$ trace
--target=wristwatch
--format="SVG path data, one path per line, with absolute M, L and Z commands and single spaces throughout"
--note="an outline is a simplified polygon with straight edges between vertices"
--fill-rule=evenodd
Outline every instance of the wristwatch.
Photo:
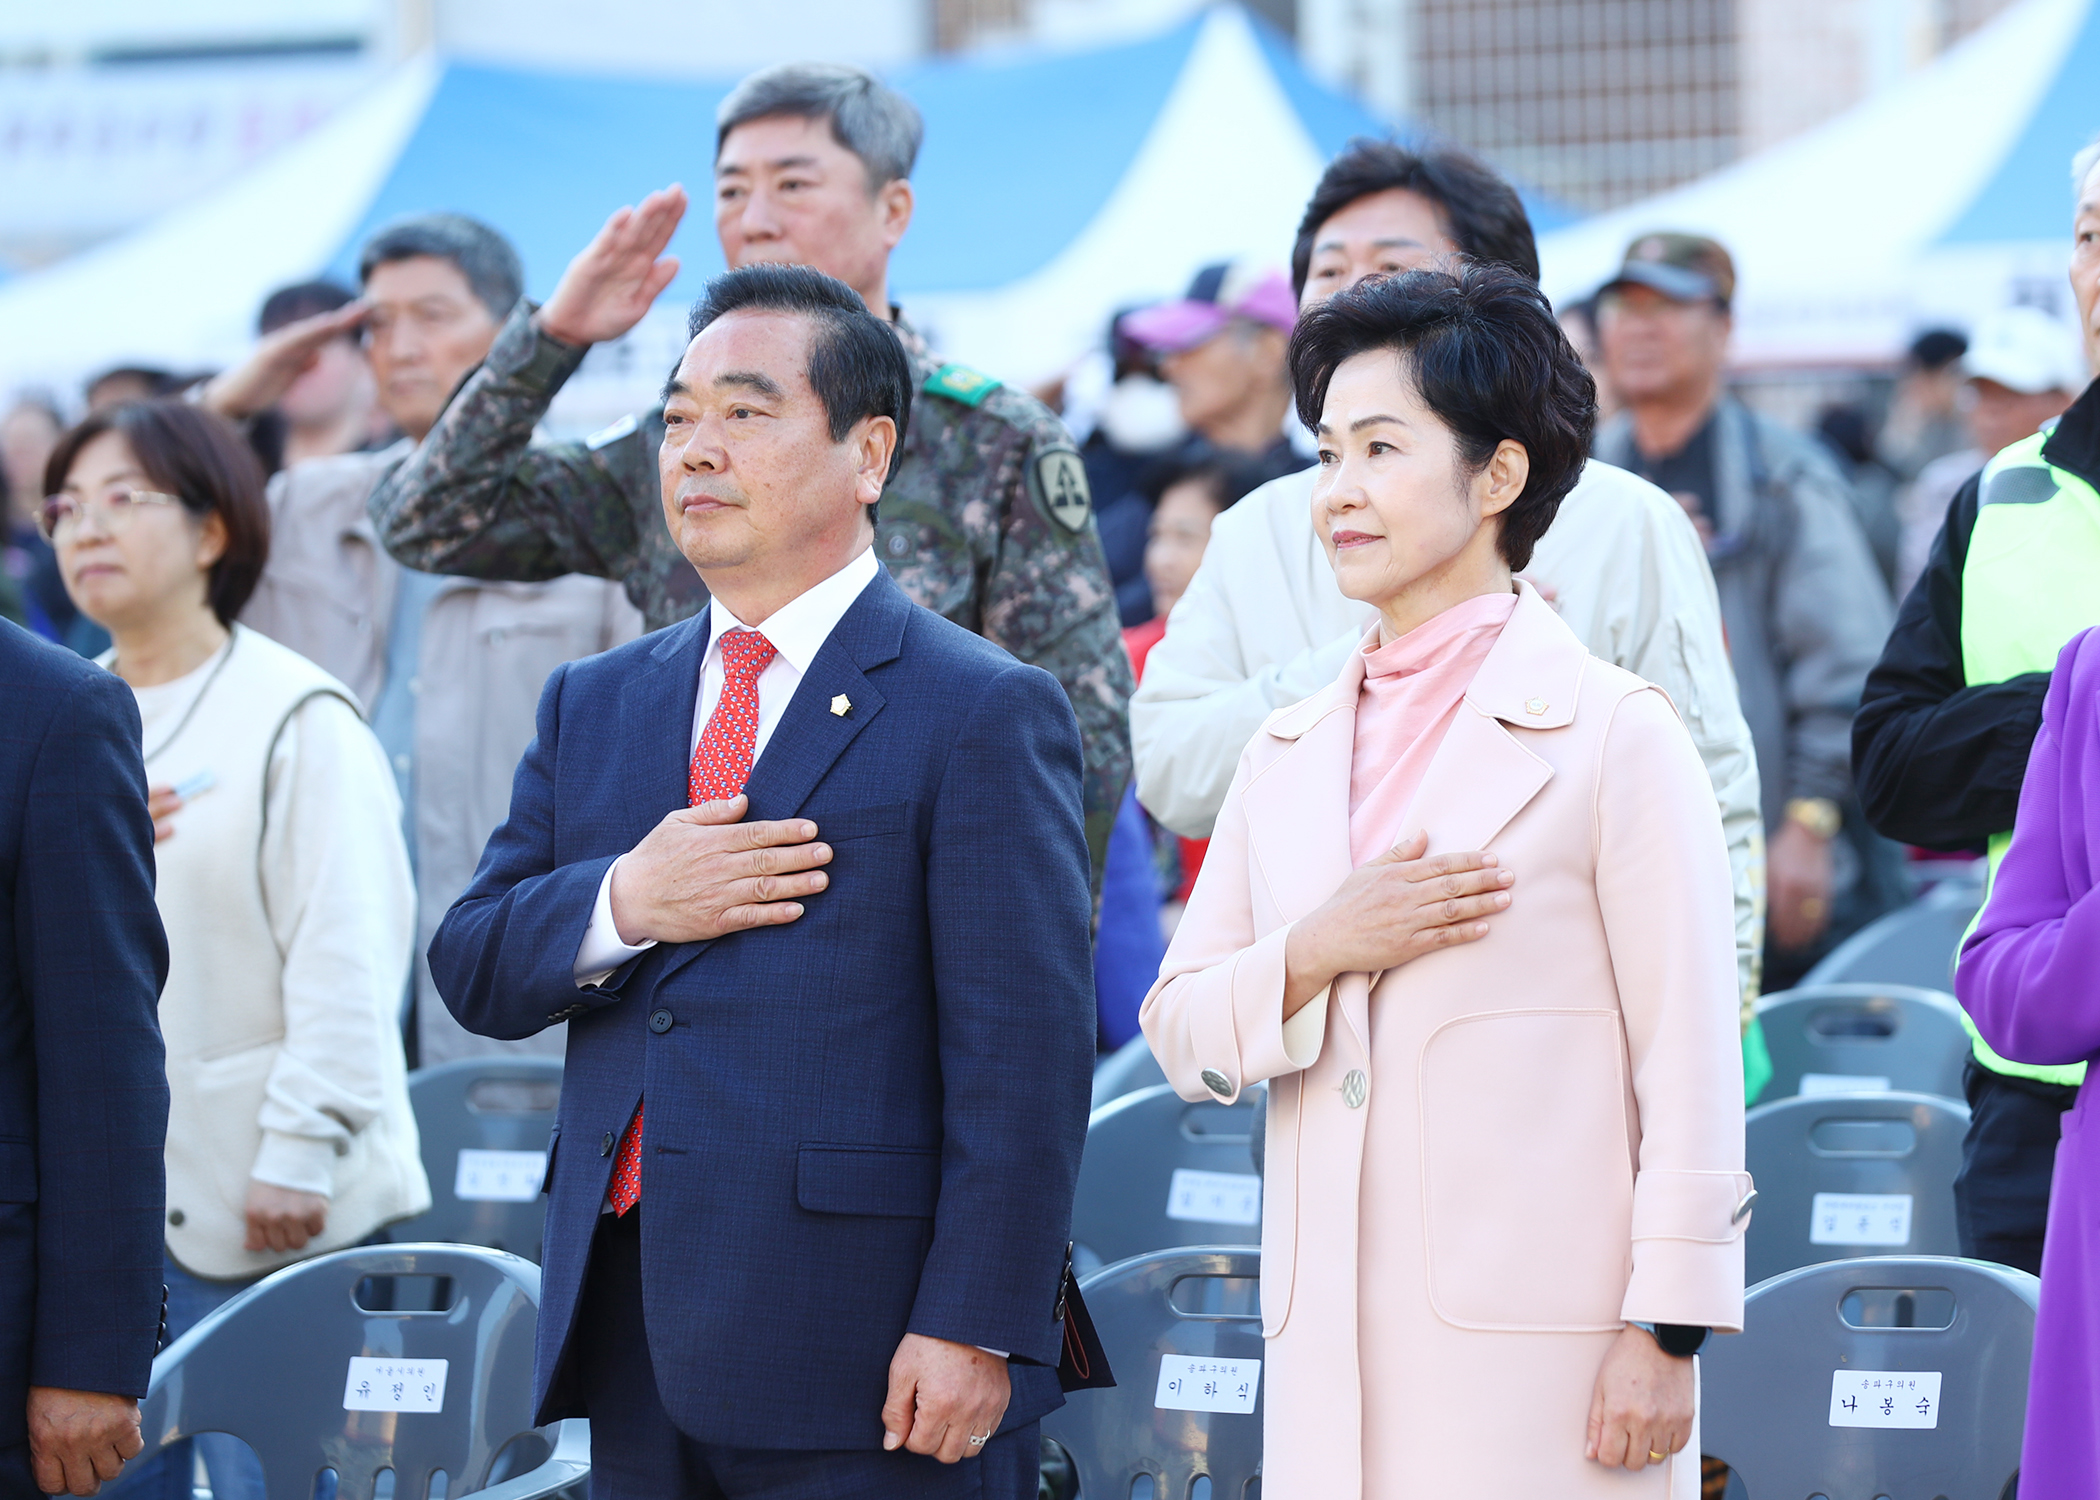
M 1636 1322 L 1630 1325 L 1639 1328 L 1654 1338 L 1664 1353 L 1679 1357 L 1689 1357 L 1699 1352 L 1709 1337 L 1711 1330 L 1708 1326 L 1663 1324 Z
M 1797 823 L 1816 836 L 1826 841 L 1835 838 L 1842 826 L 1842 816 L 1838 804 L 1830 798 L 1820 797 L 1791 798 L 1784 807 L 1786 821 Z

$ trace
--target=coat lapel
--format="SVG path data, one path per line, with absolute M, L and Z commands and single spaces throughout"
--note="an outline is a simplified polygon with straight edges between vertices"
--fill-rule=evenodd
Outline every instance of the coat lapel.
M 623 806 L 627 809 L 629 849 L 670 812 L 687 805 L 692 726 L 702 662 L 708 639 L 708 610 L 664 631 L 642 670 L 630 677 L 621 689 L 618 746 L 624 773 Z
M 1484 850 L 1553 777 L 1552 767 L 1524 745 L 1509 725 L 1531 730 L 1552 730 L 1572 723 L 1587 649 L 1529 584 L 1523 584 L 1515 611 L 1478 671 L 1409 808 L 1404 827 L 1427 832 L 1429 854 Z
M 806 671 L 746 782 L 747 821 L 775 821 L 795 816 L 839 757 L 883 708 L 886 701 L 864 674 L 900 656 L 902 636 L 913 606 L 885 571 L 873 579 L 844 614 Z M 664 981 L 709 947 L 708 941 L 682 945 L 667 955 L 658 978 Z M 844 714 L 832 712 L 832 701 L 843 694 L 850 706 Z M 680 806 L 685 800 L 681 769 Z M 693 663 L 697 683 L 698 656 Z

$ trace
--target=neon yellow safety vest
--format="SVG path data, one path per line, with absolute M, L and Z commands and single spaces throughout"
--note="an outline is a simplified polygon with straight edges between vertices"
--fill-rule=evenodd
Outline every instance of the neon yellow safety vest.
M 2052 670 L 2063 646 L 2083 629 L 2100 624 L 2100 493 L 2076 474 L 2045 462 L 2041 455 L 2049 434 L 2042 431 L 2002 451 L 1983 469 L 1978 509 L 1962 575 L 1961 646 L 1965 681 L 1972 686 L 2000 682 L 2025 673 Z M 2046 1066 L 2011 1062 L 1992 1050 L 1964 1015 L 1978 1063 L 2001 1074 L 2075 1086 L 2084 1079 L 2086 1065 Z M 1986 892 L 2012 838 L 2010 829 L 1992 836 L 1988 845 Z

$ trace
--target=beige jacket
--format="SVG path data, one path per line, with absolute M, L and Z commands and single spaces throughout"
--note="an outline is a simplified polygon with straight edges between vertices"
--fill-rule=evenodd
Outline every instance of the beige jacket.
M 171 1104 L 167 1148 L 166 1246 L 177 1262 L 202 1277 L 253 1278 L 288 1262 L 362 1241 L 380 1226 L 425 1210 L 431 1203 L 408 1097 L 397 1017 L 413 932 L 413 897 L 396 788 L 379 746 L 340 684 L 301 657 L 239 626 L 227 650 L 186 679 L 139 692 L 149 778 L 179 785 L 209 775 L 213 783 L 174 814 L 172 837 L 157 846 L 157 903 L 169 936 L 170 972 L 158 1009 L 167 1046 Z M 245 1200 L 250 1178 L 330 1198 L 325 1233 L 297 1254 L 245 1251 Z
M 1159 821 L 1186 838 L 1208 836 L 1241 753 L 1268 714 L 1329 686 L 1376 611 L 1343 595 L 1310 520 L 1314 468 L 1267 483 L 1217 518 L 1202 564 L 1152 652 L 1130 712 L 1139 802 Z M 1763 924 L 1763 842 L 1758 769 L 1725 643 L 1715 584 L 1696 532 L 1680 507 L 1653 484 L 1592 459 L 1536 550 L 1527 574 L 1554 590 L 1553 606 L 1591 653 L 1665 689 L 1679 711 L 1706 768 L 1730 847 L 1742 1023 L 1755 997 Z
M 1596 1369 L 1623 1320 L 1741 1327 L 1743 1226 L 1732 1218 L 1747 1194 L 1726 853 L 1710 787 L 1681 724 L 1662 694 L 1591 655 L 1548 605 L 1527 587 L 1426 771 L 1406 824 L 1429 833 L 1429 853 L 1491 849 L 1517 874 L 1513 901 L 1484 938 L 1376 975 L 1347 974 L 1286 1023 L 1281 1014 L 1289 926 L 1326 901 L 1351 871 L 1348 806 L 1362 654 L 1352 652 L 1335 684 L 1269 719 L 1242 756 L 1195 891 L 1140 1020 L 1170 1080 L 1185 1099 L 1235 1099 L 1248 1084 L 1270 1080 L 1260 1306 L 1266 1338 L 1264 1492 L 1275 1500 L 1697 1496 L 1699 1446 L 1638 1478 L 1585 1461 L 1581 1453 Z
M 575 575 L 531 585 L 448 577 L 426 607 L 418 656 L 412 821 L 418 900 L 416 955 L 420 1061 L 425 1066 L 472 1055 L 523 1053 L 562 1056 L 564 1026 L 516 1043 L 472 1037 L 454 1022 L 430 980 L 424 954 L 442 916 L 471 879 L 487 839 L 507 814 L 514 767 L 531 741 L 540 690 L 556 666 L 636 638 L 642 617 L 613 582 Z M 365 506 L 379 479 L 411 451 L 406 439 L 385 451 L 311 461 L 278 474 L 269 486 L 274 528 L 270 563 L 241 620 L 306 656 L 350 686 L 369 713 L 385 684 L 389 632 L 401 569 L 380 547 Z

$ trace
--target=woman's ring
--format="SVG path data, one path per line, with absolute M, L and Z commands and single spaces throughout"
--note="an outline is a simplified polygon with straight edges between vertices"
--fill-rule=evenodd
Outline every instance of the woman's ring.
M 1662 1462 L 1669 1456 L 1651 1449 L 1648 1455 L 1651 1462 Z

